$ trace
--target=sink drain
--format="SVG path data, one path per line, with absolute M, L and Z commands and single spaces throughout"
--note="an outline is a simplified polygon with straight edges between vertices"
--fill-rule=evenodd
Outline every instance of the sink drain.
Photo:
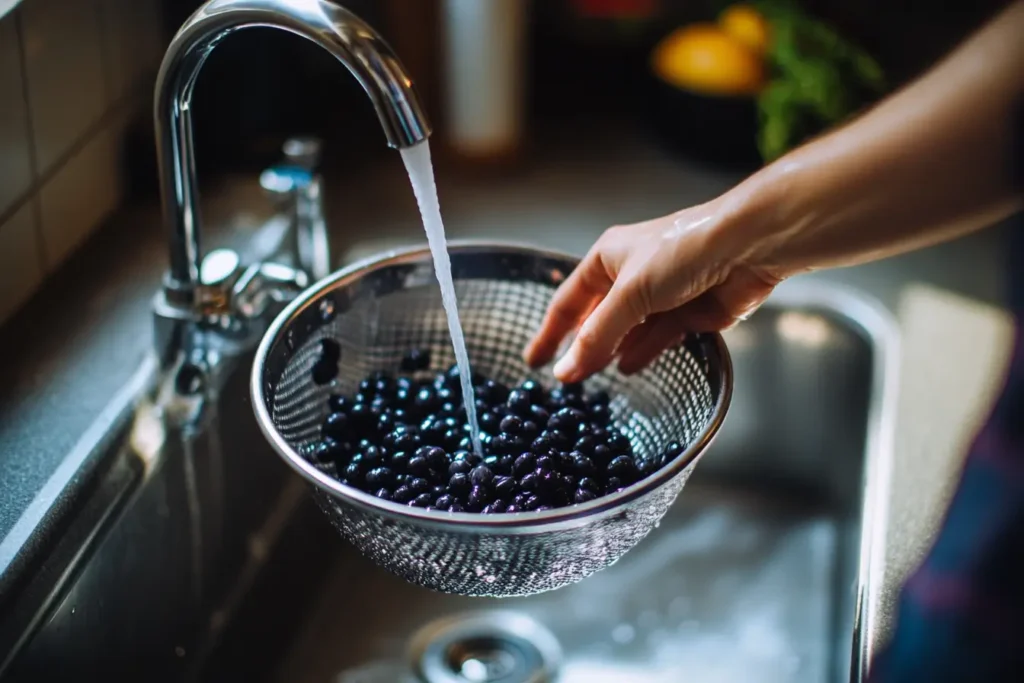
M 554 681 L 561 653 L 557 640 L 547 629 L 532 619 L 516 612 L 494 611 L 451 616 L 428 624 L 413 636 L 410 649 L 413 669 L 424 683 L 550 683 Z

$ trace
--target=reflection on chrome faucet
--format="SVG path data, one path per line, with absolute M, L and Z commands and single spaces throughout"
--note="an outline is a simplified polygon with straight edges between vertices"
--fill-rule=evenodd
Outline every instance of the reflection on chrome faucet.
M 164 57 L 157 80 L 154 107 L 158 159 L 164 218 L 170 243 L 170 267 L 155 305 L 156 317 L 155 340 L 162 363 L 169 366 L 184 347 L 205 336 L 190 334 L 187 327 L 204 323 L 204 303 L 223 293 L 223 278 L 217 278 L 222 292 L 206 292 L 201 273 L 202 261 L 191 113 L 193 87 L 206 59 L 220 41 L 234 31 L 253 26 L 279 28 L 312 41 L 335 56 L 356 77 L 372 101 L 390 146 L 403 149 L 426 139 L 431 132 L 407 72 L 392 51 L 372 28 L 346 9 L 328 0 L 211 0 L 200 7 L 175 35 Z M 296 221 L 294 233 L 297 260 L 290 267 L 307 271 L 302 275 L 257 279 L 256 286 L 277 289 L 276 294 L 255 298 L 285 299 L 307 277 L 322 277 L 330 266 L 319 196 L 319 181 L 312 177 L 295 200 Z M 238 317 L 250 307 L 226 305 L 223 309 Z
M 321 143 L 318 139 L 309 137 L 289 138 L 283 145 L 284 161 L 263 171 L 260 176 L 260 186 L 282 209 L 289 223 L 280 248 L 288 260 L 288 264 L 303 270 L 314 280 L 319 280 L 330 273 L 330 254 L 328 237 L 323 211 L 321 178 L 317 172 L 321 151 Z

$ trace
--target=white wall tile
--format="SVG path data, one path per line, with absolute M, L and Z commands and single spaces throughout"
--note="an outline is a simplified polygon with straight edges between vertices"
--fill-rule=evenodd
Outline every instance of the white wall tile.
M 121 97 L 146 74 L 155 72 L 165 48 L 162 29 L 162 6 L 159 0 L 100 0 L 104 65 L 110 96 L 114 99 Z
M 29 138 L 28 116 L 24 93 L 20 45 L 15 14 L 0 18 L 0 215 L 4 215 L 16 199 L 26 193 L 33 182 Z
M 45 261 L 48 271 L 57 268 L 71 253 L 117 206 L 121 200 L 122 186 L 120 171 L 119 146 L 125 123 L 123 117 L 116 117 L 96 135 L 47 181 L 40 191 L 40 209 Z
M 102 115 L 108 100 L 102 69 L 98 0 L 33 0 L 21 6 L 29 102 L 38 172 L 45 173 Z
M 38 241 L 34 199 L 27 201 L 0 226 L 0 322 L 4 321 L 25 302 L 37 288 L 43 279 L 43 265 Z

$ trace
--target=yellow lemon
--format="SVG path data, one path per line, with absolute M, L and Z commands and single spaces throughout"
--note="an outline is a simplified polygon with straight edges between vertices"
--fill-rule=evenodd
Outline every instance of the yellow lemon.
M 742 95 L 753 94 L 760 90 L 764 83 L 764 68 L 761 59 L 743 43 L 727 33 L 719 26 L 709 23 L 695 23 L 676 30 L 661 41 L 654 50 L 652 57 L 652 67 L 659 78 L 676 87 L 707 94 L 724 95 Z
M 718 22 L 724 31 L 754 51 L 757 55 L 762 56 L 767 52 L 770 41 L 770 27 L 768 22 L 762 14 L 749 5 L 737 4 L 729 7 L 723 11 L 719 18 Z

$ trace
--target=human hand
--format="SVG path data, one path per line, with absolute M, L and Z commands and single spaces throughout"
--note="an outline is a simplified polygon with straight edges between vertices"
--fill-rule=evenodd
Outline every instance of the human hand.
M 561 382 L 577 382 L 604 368 L 618 355 L 618 368 L 627 375 L 639 371 L 688 333 L 723 330 L 745 318 L 764 301 L 781 279 L 745 261 L 743 244 L 731 244 L 722 226 L 738 218 L 728 202 L 721 199 L 647 222 L 608 228 L 556 293 L 540 329 L 523 354 L 528 365 L 535 367 L 550 362 L 564 338 L 578 326 L 578 332 L 568 352 L 555 364 L 554 373 Z

